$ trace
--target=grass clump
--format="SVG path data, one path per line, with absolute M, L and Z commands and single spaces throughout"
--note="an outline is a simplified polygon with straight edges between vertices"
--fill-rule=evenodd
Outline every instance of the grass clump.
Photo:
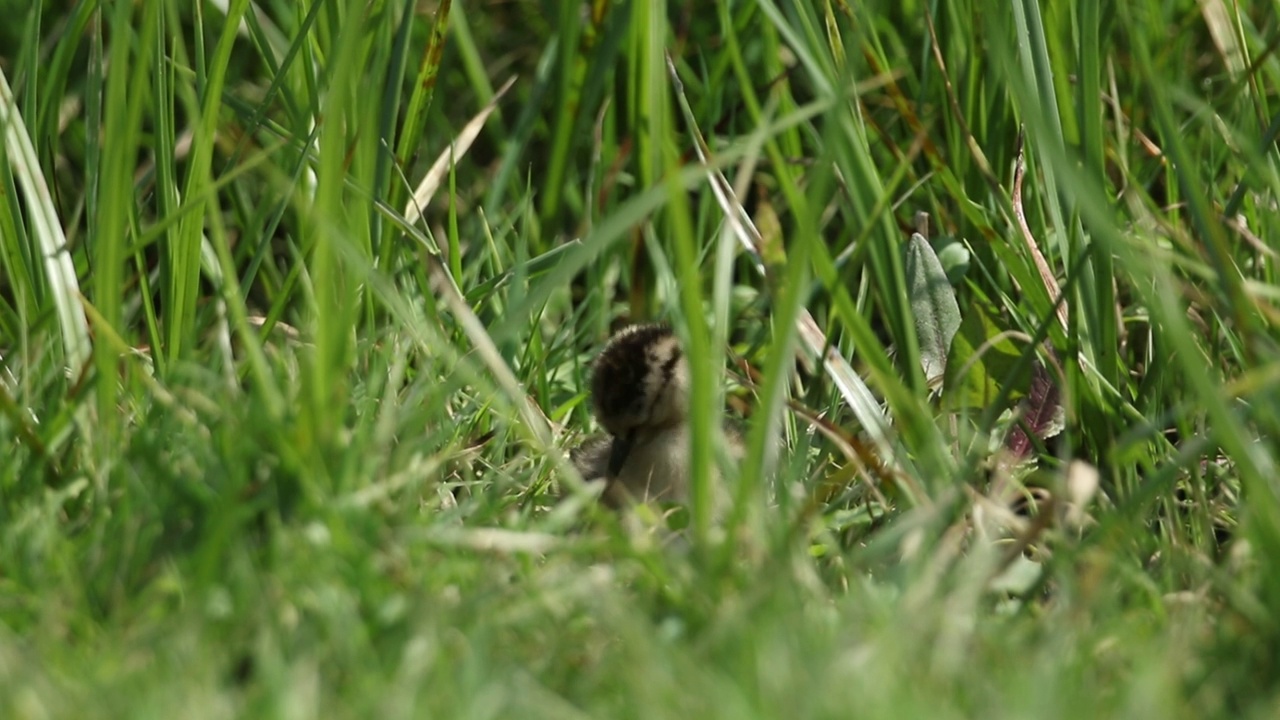
M 951 3 L 461 4 L 442 2 L 13 3 L 0 1 L 0 134 L 0 714 L 6 717 L 848 717 L 1270 717 L 1274 714 L 1280 543 L 1276 331 L 1277 19 L 1256 7 L 1209 1 Z M 691 359 L 693 492 L 687 507 L 670 514 L 604 511 L 570 471 L 564 451 L 596 428 L 586 394 L 591 356 L 620 324 L 659 319 L 673 324 Z M 745 433 L 745 461 L 723 474 L 731 506 L 713 513 L 721 404 Z

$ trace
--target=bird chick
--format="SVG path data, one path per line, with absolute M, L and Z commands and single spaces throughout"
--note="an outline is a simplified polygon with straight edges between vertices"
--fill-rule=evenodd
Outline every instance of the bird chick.
M 593 413 L 609 435 L 590 439 L 571 455 L 583 479 L 606 481 L 605 501 L 614 506 L 623 504 L 628 498 L 641 501 L 687 500 L 689 484 L 689 369 L 683 350 L 671 329 L 663 325 L 649 324 L 629 326 L 613 336 L 593 363 L 591 385 Z M 731 448 L 737 448 L 736 436 L 730 435 Z

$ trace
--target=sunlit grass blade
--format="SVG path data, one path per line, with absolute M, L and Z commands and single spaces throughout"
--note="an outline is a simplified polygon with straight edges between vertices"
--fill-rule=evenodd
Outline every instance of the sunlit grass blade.
M 41 167 L 4 72 L 0 69 L 0 128 L 4 131 L 6 156 L 9 162 L 9 174 L 16 182 L 28 204 L 30 229 L 29 236 L 36 244 L 35 251 L 41 259 L 40 266 L 50 298 L 56 310 L 67 372 L 74 377 L 80 374 L 90 358 L 92 344 L 85 318 L 80 306 L 80 287 L 72 258 L 67 249 L 65 234 Z M 10 250 L 6 254 L 14 260 L 27 254 L 11 246 L 21 237 L 16 233 L 2 240 Z M 34 276 L 34 268 L 25 268 L 28 279 Z M 34 288 L 27 288 L 22 292 L 31 293 Z

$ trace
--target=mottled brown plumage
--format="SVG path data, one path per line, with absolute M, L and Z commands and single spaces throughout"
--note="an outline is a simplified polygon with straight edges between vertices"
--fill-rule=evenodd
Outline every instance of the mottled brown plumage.
M 646 324 L 627 327 L 612 337 L 593 364 L 591 382 L 592 408 L 597 419 L 609 435 L 592 437 L 570 455 L 585 480 L 602 480 L 607 483 L 604 498 L 615 506 L 629 499 L 641 501 L 687 500 L 689 484 L 689 370 L 681 345 L 671 329 L 663 325 Z M 734 456 L 739 446 L 736 434 L 725 432 Z

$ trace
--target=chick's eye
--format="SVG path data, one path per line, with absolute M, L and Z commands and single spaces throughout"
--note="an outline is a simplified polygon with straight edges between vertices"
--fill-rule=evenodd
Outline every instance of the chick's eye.
M 634 366 L 629 365 L 622 368 L 622 376 L 621 380 L 625 385 L 629 386 L 636 383 L 640 380 L 641 374 L 640 369 Z
M 623 383 L 603 387 L 600 397 L 600 406 L 611 415 L 623 415 L 633 413 L 639 410 L 641 406 L 641 399 L 629 390 L 629 386 Z

